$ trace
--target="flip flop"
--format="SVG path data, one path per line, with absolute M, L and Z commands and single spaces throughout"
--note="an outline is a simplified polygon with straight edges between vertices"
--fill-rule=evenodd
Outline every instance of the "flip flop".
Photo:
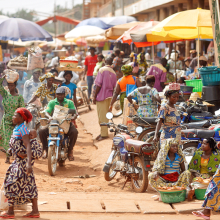
M 40 218 L 40 214 L 34 215 L 30 213 L 28 213 L 22 216 L 24 218 Z
M 74 161 L 74 156 L 72 155 L 68 155 L 68 160 L 70 161 Z
M 0 216 L 0 219 L 13 219 L 16 217 L 13 215 L 9 215 L 8 213 L 4 212 L 2 212 Z
M 195 211 L 197 212 L 193 212 L 191 213 L 197 217 L 200 217 L 207 220 L 210 220 L 210 216 L 208 216 L 204 215 L 201 211 Z

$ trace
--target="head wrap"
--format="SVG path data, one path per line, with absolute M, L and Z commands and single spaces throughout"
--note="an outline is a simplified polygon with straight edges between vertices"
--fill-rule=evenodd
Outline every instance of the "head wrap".
M 133 70 L 133 67 L 129 65 L 123 65 L 121 68 L 121 70 L 124 76 L 127 76 L 131 74 Z
M 40 79 L 40 82 L 42 82 L 46 79 L 50 78 L 54 78 L 56 76 L 52 75 L 54 74 L 49 72 L 47 73 L 38 79 Z
M 160 173 L 160 174 L 164 174 L 165 172 L 165 163 L 168 153 L 170 149 L 171 145 L 176 144 L 174 145 L 178 145 L 178 152 L 177 152 L 179 156 L 183 158 L 184 162 L 186 162 L 186 160 L 181 148 L 181 147 L 178 140 L 173 138 L 170 138 L 165 141 L 162 142 L 161 147 L 161 148 L 158 154 L 152 170 L 154 172 L 156 171 Z
M 56 93 L 59 93 L 64 94 L 65 92 L 65 96 L 69 95 L 71 98 L 71 92 L 69 88 L 65 86 L 60 86 L 62 87 L 58 87 L 56 91 Z
M 36 68 L 32 70 L 32 74 L 35 74 L 33 73 L 40 71 L 38 72 L 42 73 L 42 69 L 40 68 Z
M 32 118 L 33 118 L 31 113 L 30 112 L 30 111 L 25 108 L 21 107 L 23 108 L 18 108 L 16 111 L 16 113 L 19 113 L 24 120 L 25 122 L 26 120 L 26 124 L 27 123 L 31 122 Z
M 180 84 L 178 83 L 170 83 L 169 85 L 165 87 L 164 92 L 164 96 L 166 96 L 166 97 L 170 95 L 175 93 L 179 93 L 180 88 Z

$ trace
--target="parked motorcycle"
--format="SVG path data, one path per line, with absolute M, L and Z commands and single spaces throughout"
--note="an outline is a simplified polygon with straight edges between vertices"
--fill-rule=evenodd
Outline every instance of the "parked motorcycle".
M 122 115 L 122 110 L 120 104 L 120 95 L 118 95 L 117 98 L 116 102 L 113 104 L 112 109 L 113 117 L 120 117 L 118 116 Z
M 148 186 L 148 171 L 150 171 L 152 167 L 151 161 L 155 160 L 154 155 L 155 147 L 153 144 L 140 141 L 136 140 L 133 140 L 134 136 L 130 132 L 126 126 L 121 124 L 117 125 L 113 122 L 112 118 L 113 118 L 113 113 L 107 113 L 106 117 L 112 120 L 112 122 L 106 123 L 101 123 L 100 126 L 107 126 L 110 128 L 110 132 L 114 132 L 113 144 L 110 155 L 103 168 L 105 180 L 110 181 L 115 177 L 118 172 L 123 176 L 125 176 L 126 180 L 122 189 L 124 188 L 127 182 L 131 181 L 134 191 L 140 193 L 145 192 Z M 137 133 L 141 133 L 143 128 L 139 127 L 136 130 Z
M 76 96 L 77 102 L 77 108 L 86 107 L 88 107 L 89 110 L 91 110 L 90 102 L 88 98 L 87 93 L 88 88 L 85 86 L 80 86 L 82 87 L 78 87 L 78 96 Z
M 63 119 L 59 124 L 59 120 L 52 120 L 49 124 L 49 128 L 48 149 L 48 170 L 50 175 L 53 176 L 55 175 L 57 168 L 57 164 L 58 162 L 59 166 L 63 166 L 68 155 L 69 138 L 64 134 L 68 133 L 69 128 L 71 121 L 71 120 L 76 118 L 76 111 L 71 109 L 69 109 L 68 113 L 65 119 Z M 42 118 L 40 119 L 42 126 L 44 126 L 48 123 L 48 119 L 46 118 Z

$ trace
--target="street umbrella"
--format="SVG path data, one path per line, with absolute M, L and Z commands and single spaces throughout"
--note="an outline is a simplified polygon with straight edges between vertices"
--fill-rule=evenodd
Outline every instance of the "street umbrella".
M 67 39 L 71 38 L 86 37 L 92 36 L 99 35 L 104 33 L 104 30 L 100 28 L 95 26 L 86 25 L 84 26 L 80 26 L 82 27 L 75 28 L 66 34 L 65 37 Z
M 101 20 L 107 24 L 107 25 L 111 25 L 111 27 L 114 26 L 122 24 L 130 23 L 131 22 L 135 22 L 136 20 L 136 18 L 131 16 L 118 16 L 114 17 L 101 17 L 100 20 Z
M 107 29 L 111 27 L 112 27 L 112 25 L 108 25 L 99 18 L 91 18 L 84 20 L 79 23 L 75 28 L 81 27 L 87 25 L 98 27 L 102 29 Z
M 18 18 L 9 18 L 2 21 L 0 21 L 0 40 L 8 41 L 6 40 L 18 41 L 19 39 L 22 41 L 34 41 L 38 40 L 43 41 L 51 41 L 53 40 L 51 35 L 45 30 L 42 27 L 35 23 L 24 19 Z

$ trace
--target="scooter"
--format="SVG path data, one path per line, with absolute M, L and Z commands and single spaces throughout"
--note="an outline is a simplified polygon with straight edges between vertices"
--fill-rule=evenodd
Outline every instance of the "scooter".
M 150 162 L 155 160 L 154 151 L 155 151 L 155 147 L 152 143 L 148 143 L 136 140 L 133 140 L 134 136 L 130 132 L 127 126 L 121 124 L 117 125 L 113 122 L 112 118 L 113 118 L 113 113 L 107 113 L 106 117 L 110 120 L 112 120 L 112 122 L 106 123 L 101 123 L 100 126 L 107 126 L 110 128 L 110 132 L 114 132 L 114 135 L 112 147 L 110 155 L 103 168 L 104 173 L 104 177 L 106 181 L 110 181 L 114 179 L 118 172 L 123 176 L 124 176 L 126 180 L 122 189 L 124 188 L 127 182 L 131 182 L 133 188 L 135 192 L 141 193 L 145 192 L 148 186 L 148 173 L 151 169 L 153 164 Z M 142 128 L 137 126 L 136 131 L 138 133 L 142 133 Z

